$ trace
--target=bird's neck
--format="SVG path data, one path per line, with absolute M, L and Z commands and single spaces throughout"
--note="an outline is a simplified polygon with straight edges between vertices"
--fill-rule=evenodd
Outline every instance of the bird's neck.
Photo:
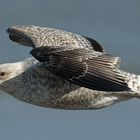
M 34 71 L 35 68 L 38 67 L 38 61 L 33 58 L 30 58 L 26 59 L 26 60 L 14 63 L 11 63 L 10 66 L 13 67 L 13 71 L 14 71 L 10 79 L 5 81 L 0 85 L 0 89 L 5 92 L 6 92 L 15 97 L 22 100 L 29 98 L 30 94 L 29 96 L 28 92 L 31 92 L 32 89 L 30 88 L 31 84 L 30 82 L 34 82 L 32 81 L 32 77 L 37 75 L 37 72 Z

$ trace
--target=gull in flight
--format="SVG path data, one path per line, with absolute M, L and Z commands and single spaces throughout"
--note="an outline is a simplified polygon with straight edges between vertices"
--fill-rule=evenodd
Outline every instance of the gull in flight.
M 123 71 L 119 69 L 120 61 L 120 57 L 115 57 L 105 52 L 101 45 L 93 39 L 87 37 L 64 31 L 57 29 L 47 27 L 31 26 L 18 25 L 7 29 L 7 31 L 11 40 L 25 46 L 33 47 L 30 53 L 33 57 L 28 58 L 22 61 L 13 63 L 0 64 L 0 90 L 6 92 L 20 100 L 32 104 L 45 107 L 63 109 L 98 109 L 106 107 L 119 102 L 134 98 L 140 98 L 140 76 Z

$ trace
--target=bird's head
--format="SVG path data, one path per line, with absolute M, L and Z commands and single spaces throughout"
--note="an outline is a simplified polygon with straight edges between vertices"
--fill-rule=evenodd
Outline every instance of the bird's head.
M 14 87 L 18 87 L 18 85 L 20 85 L 22 81 L 22 75 L 24 75 L 24 73 L 30 69 L 35 62 L 37 62 L 36 60 L 32 58 L 28 58 L 28 59 L 23 60 L 25 61 L 21 61 L 14 63 L 10 63 L 0 64 L 0 90 L 8 92 L 9 91 L 15 90 L 14 89 Z
M 0 64 L 0 90 L 5 92 L 10 93 L 15 92 L 15 89 L 16 91 L 19 84 L 20 84 L 18 80 L 19 80 L 18 75 L 19 75 L 23 72 L 22 67 L 22 62 L 18 62 L 16 63 L 12 63 Z
M 18 62 L 16 63 L 12 63 L 0 64 L 0 85 L 4 82 L 9 80 L 15 77 L 21 73 L 22 71 L 22 62 Z

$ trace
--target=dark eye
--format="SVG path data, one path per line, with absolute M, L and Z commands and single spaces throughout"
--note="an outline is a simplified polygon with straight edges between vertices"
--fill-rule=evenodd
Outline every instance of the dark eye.
M 5 76 L 6 73 L 4 72 L 0 72 L 0 76 Z

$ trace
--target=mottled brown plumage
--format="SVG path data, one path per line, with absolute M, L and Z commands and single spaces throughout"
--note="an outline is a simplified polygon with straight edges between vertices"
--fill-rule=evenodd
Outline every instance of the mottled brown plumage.
M 102 47 L 98 42 L 93 39 L 68 32 L 52 28 L 35 26 L 18 26 L 20 25 L 9 28 L 7 31 L 9 34 L 10 39 L 14 41 L 23 45 L 33 47 L 33 50 L 30 52 L 36 59 L 33 58 L 25 60 L 21 62 L 0 65 L 0 73 L 5 72 L 5 69 L 9 74 L 4 75 L 0 74 L 0 89 L 9 93 L 17 98 L 26 102 L 42 106 L 54 108 L 69 109 L 97 109 L 105 107 L 115 103 L 135 97 L 139 98 L 140 96 L 139 88 L 140 82 L 140 77 L 120 70 L 119 69 L 120 58 L 105 53 Z M 36 61 L 39 60 L 40 62 Z

